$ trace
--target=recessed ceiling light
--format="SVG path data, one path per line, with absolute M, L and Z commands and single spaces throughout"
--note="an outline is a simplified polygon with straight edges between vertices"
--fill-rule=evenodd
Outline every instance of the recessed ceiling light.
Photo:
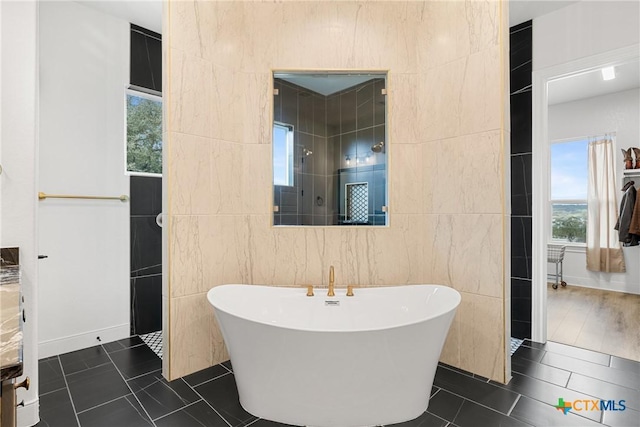
M 604 80 L 611 80 L 615 78 L 616 77 L 615 72 L 615 70 L 613 66 L 609 66 L 602 69 L 601 71 L 603 79 Z

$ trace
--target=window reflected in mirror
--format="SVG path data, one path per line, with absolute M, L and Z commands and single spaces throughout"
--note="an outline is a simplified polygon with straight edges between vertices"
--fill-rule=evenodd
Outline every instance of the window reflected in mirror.
M 274 225 L 328 226 L 337 225 L 368 226 L 382 226 L 387 224 L 387 156 L 386 117 L 386 72 L 339 73 L 335 72 L 274 72 L 273 158 Z

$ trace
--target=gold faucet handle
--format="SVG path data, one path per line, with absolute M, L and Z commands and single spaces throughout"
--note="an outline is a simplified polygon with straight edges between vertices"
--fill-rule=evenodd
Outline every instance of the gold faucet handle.
M 347 288 L 346 296 L 351 297 L 349 296 L 354 296 L 354 292 L 353 291 L 354 285 L 348 285 Z
M 307 291 L 306 296 L 311 297 L 309 296 L 314 296 L 313 287 L 313 285 L 307 285 Z

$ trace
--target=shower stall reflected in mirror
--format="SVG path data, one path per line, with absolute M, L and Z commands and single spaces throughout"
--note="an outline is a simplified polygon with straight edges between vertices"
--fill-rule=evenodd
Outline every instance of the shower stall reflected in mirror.
M 385 73 L 338 74 L 334 73 L 284 73 L 274 73 L 273 159 L 274 225 L 361 225 L 386 225 L 387 183 L 386 106 Z

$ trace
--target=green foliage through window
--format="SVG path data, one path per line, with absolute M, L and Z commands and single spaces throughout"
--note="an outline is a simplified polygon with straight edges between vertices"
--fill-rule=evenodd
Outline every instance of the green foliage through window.
M 552 238 L 555 240 L 561 240 L 569 242 L 586 243 L 587 215 L 587 204 L 581 203 L 552 203 Z
M 127 99 L 127 171 L 162 174 L 162 103 L 139 96 L 128 94 Z

